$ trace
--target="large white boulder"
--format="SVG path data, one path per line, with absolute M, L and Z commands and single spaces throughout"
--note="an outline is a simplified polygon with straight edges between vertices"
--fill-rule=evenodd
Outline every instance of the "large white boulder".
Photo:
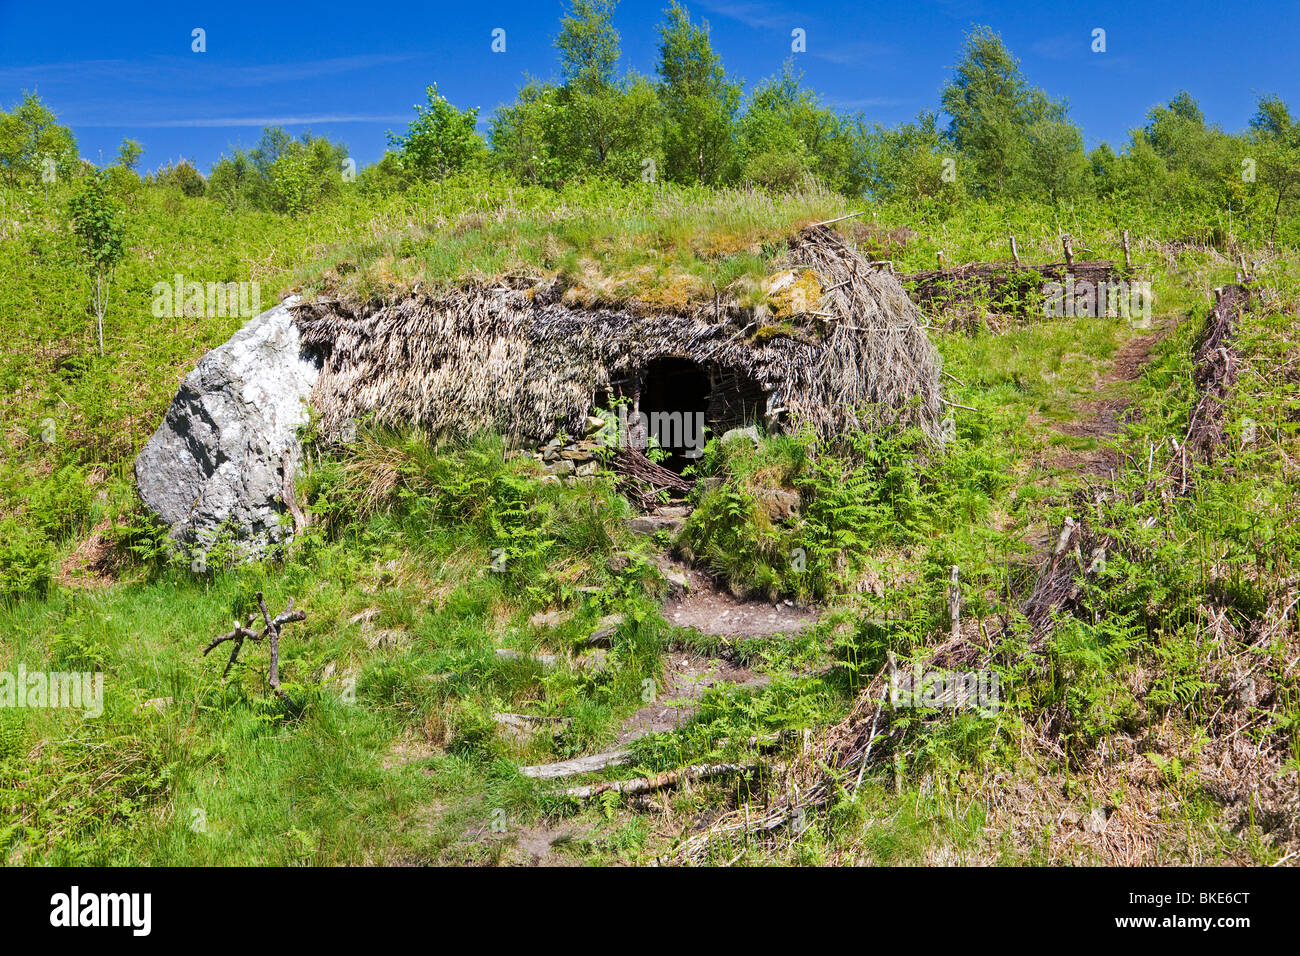
M 319 371 L 319 361 L 301 349 L 299 334 L 290 310 L 297 300 L 294 296 L 251 320 L 228 341 L 205 355 L 184 379 L 162 422 L 135 461 L 135 477 L 143 503 L 172 529 L 172 539 L 191 550 L 204 552 L 225 529 L 243 555 L 255 556 L 288 539 L 293 529 L 282 502 L 285 463 L 294 470 L 300 456 L 298 429 L 309 421 L 309 399 Z

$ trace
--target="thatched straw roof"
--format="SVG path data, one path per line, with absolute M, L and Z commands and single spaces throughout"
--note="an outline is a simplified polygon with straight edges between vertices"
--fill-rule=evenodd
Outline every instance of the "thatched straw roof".
M 437 296 L 417 295 L 395 304 L 354 310 L 335 300 L 299 305 L 295 316 L 306 346 L 321 355 L 322 368 L 313 398 L 325 435 L 337 435 L 348 420 L 393 425 L 417 423 L 440 435 L 467 434 L 490 427 L 521 444 L 545 441 L 562 429 L 574 432 L 602 387 L 638 374 L 656 358 L 688 358 L 716 371 L 742 373 L 761 386 L 792 425 L 809 424 L 825 437 L 857 427 L 875 428 L 901 421 L 918 424 L 938 442 L 941 414 L 938 355 L 926 336 L 919 312 L 894 276 L 873 270 L 831 230 L 816 225 L 791 240 L 786 266 L 815 272 L 820 292 L 786 333 L 758 335 L 755 314 L 723 299 L 688 314 L 646 314 L 635 308 L 576 308 L 565 304 L 556 280 L 467 287 Z

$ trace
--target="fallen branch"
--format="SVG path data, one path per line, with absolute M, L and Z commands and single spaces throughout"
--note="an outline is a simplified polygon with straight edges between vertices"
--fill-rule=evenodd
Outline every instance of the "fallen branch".
M 863 211 L 856 212 L 828 220 L 814 224 L 816 226 L 824 226 L 860 216 L 871 210 L 861 210 Z
M 527 766 L 520 768 L 520 773 L 526 776 L 539 779 L 554 779 L 586 773 L 597 772 L 626 763 L 631 751 L 625 747 L 601 753 L 550 764 Z
M 560 793 L 579 799 L 587 799 L 605 792 L 636 795 L 676 786 L 683 782 L 751 772 L 757 769 L 757 764 L 718 764 L 714 765 L 694 765 L 680 769 L 623 781 L 611 781 L 567 788 Z
M 613 457 L 611 464 L 616 473 L 619 489 L 627 497 L 648 510 L 658 504 L 660 491 L 664 490 L 682 495 L 690 491 L 693 486 L 691 482 L 680 475 L 652 461 L 638 450 L 631 448 L 620 448 Z
M 305 612 L 293 610 L 294 601 L 290 598 L 285 610 L 273 619 L 270 615 L 262 592 L 258 591 L 256 597 L 265 624 L 260 633 L 251 629 L 257 617 L 251 614 L 246 625 L 235 622 L 233 631 L 215 638 L 204 648 L 203 657 L 224 642 L 233 642 L 234 646 L 222 675 L 223 682 L 236 662 L 245 640 L 259 641 L 270 637 L 270 661 L 268 675 L 268 683 L 277 696 L 287 697 L 281 690 L 278 670 L 280 631 L 284 624 L 305 619 Z

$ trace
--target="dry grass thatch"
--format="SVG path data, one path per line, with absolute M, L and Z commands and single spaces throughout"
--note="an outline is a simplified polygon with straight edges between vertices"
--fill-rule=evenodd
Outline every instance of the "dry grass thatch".
M 350 420 L 389 425 L 419 424 L 437 435 L 468 434 L 491 427 L 518 444 L 543 442 L 562 430 L 574 433 L 602 390 L 636 379 L 650 363 L 663 358 L 688 358 L 721 376 L 742 376 L 763 389 L 770 411 L 780 409 L 790 425 L 810 425 L 824 437 L 855 428 L 916 424 L 938 442 L 942 415 L 939 382 L 941 359 L 926 336 L 919 312 L 895 277 L 872 269 L 830 229 L 813 225 L 791 240 L 786 266 L 816 273 L 821 296 L 793 318 L 800 327 L 756 336 L 761 316 L 720 295 L 714 302 L 678 315 L 627 307 L 578 309 L 565 304 L 559 282 L 512 278 L 493 285 L 470 285 L 438 297 L 415 295 L 393 305 L 355 310 L 336 300 L 300 305 L 296 315 L 306 346 L 320 355 L 323 367 L 314 398 L 325 436 L 338 436 Z

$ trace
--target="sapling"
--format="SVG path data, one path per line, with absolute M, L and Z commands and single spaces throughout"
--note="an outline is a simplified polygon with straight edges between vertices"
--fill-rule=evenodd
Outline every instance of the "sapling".
M 125 254 L 124 230 L 120 208 L 105 191 L 102 178 L 97 175 L 89 178 L 86 184 L 70 201 L 69 212 L 79 251 L 93 279 L 92 305 L 95 311 L 100 355 L 104 355 L 103 320 L 106 312 L 111 278 L 116 267 Z

